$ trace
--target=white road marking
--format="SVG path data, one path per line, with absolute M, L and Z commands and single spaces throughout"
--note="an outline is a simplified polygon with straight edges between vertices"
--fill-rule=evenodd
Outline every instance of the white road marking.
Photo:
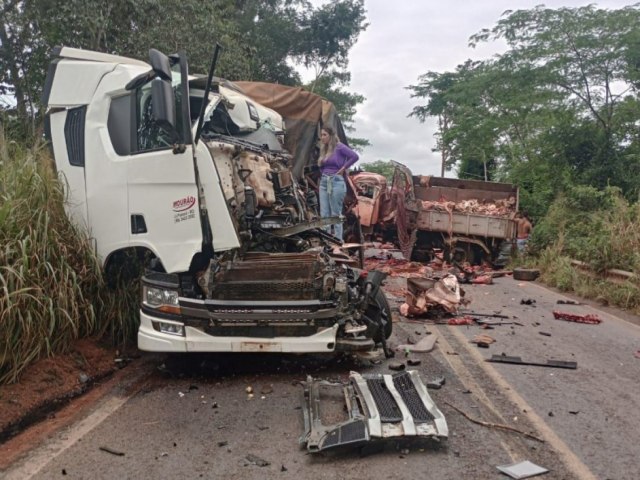
M 558 452 L 559 456 L 569 471 L 573 472 L 580 480 L 599 480 L 590 470 L 575 454 L 564 441 L 560 439 L 553 430 L 515 390 L 490 364 L 486 362 L 479 352 L 469 346 L 468 339 L 454 326 L 449 329 L 459 342 L 471 355 L 477 363 L 515 405 L 526 415 L 543 439 L 554 449 Z M 497 411 L 480 386 L 472 379 L 471 375 L 462 362 L 457 356 L 445 355 L 451 366 L 468 389 L 472 390 L 491 411 L 499 415 Z M 440 335 L 439 342 L 449 351 L 453 350 L 444 337 Z

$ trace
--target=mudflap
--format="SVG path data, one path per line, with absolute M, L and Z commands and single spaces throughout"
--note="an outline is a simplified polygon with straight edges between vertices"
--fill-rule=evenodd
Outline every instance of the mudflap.
M 405 371 L 393 375 L 383 374 L 362 374 L 351 372 L 348 383 L 335 383 L 313 379 L 308 375 L 304 390 L 304 401 L 303 410 L 305 430 L 300 439 L 301 446 L 313 453 L 336 449 L 364 446 L 374 442 L 381 442 L 392 439 L 424 439 L 443 440 L 448 437 L 448 429 L 445 417 L 430 397 L 417 371 Z M 324 388 L 341 389 L 344 397 L 348 419 L 340 423 L 329 425 L 323 424 L 320 416 L 322 400 L 320 390 Z

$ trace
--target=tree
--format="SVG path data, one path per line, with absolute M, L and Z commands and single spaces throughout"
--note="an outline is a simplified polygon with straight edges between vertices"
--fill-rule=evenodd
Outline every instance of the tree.
M 616 114 L 619 104 L 630 101 L 629 93 L 635 86 L 638 70 L 640 27 L 640 5 L 635 5 L 616 10 L 597 9 L 594 5 L 578 8 L 547 9 L 541 6 L 531 10 L 507 11 L 493 29 L 486 29 L 471 38 L 471 44 L 492 39 L 505 39 L 511 48 L 507 55 L 515 70 L 526 69 L 536 74 L 537 81 L 534 87 L 562 97 L 562 108 L 574 108 L 578 117 L 591 119 L 597 130 L 592 133 L 592 139 L 598 141 L 587 158 L 587 162 L 577 166 L 588 180 L 602 188 L 610 182 L 625 183 L 623 171 L 628 171 L 628 158 L 624 158 L 625 145 L 620 142 L 618 132 L 629 128 L 617 122 L 623 118 Z M 577 125 L 580 129 L 585 121 L 581 121 Z M 637 171 L 637 161 L 633 167 Z
M 17 115 L 27 129 L 30 117 L 36 109 L 34 99 L 38 89 L 38 78 L 31 77 L 30 73 L 34 64 L 38 64 L 38 59 L 42 56 L 43 46 L 39 40 L 37 25 L 25 1 L 12 0 L 3 2 L 0 12 L 3 20 L 0 29 L 0 95 L 11 95 L 15 97 Z
M 110 2 L 90 0 L 5 0 L 0 8 L 2 23 L 0 30 L 0 94 L 16 96 L 19 117 L 26 119 L 37 112 L 51 51 L 57 45 L 101 51 L 146 60 L 150 47 L 169 53 L 185 50 L 188 56 L 191 72 L 207 73 L 215 42 L 223 47 L 216 74 L 231 80 L 249 80 L 298 85 L 302 82 L 294 66 L 302 64 L 319 67 L 317 79 L 322 85 L 313 84 L 336 103 L 340 113 L 349 121 L 363 97 L 342 90 L 349 80 L 347 65 L 348 52 L 357 39 L 359 32 L 365 29 L 363 0 L 334 0 L 315 9 L 308 0 L 211 0 L 207 2 L 188 0 L 177 2 L 166 0 L 114 0 Z
M 345 72 L 348 65 L 348 53 L 357 40 L 359 34 L 367 28 L 364 4 L 364 0 L 333 0 L 315 10 L 307 10 L 301 21 L 301 29 L 302 33 L 298 52 L 304 66 L 315 70 L 315 78 L 310 87 L 310 92 L 315 92 L 317 82 L 324 76 L 331 76 L 335 81 L 340 79 L 339 74 Z
M 350 77 L 348 73 L 345 73 L 340 80 L 335 80 L 334 75 L 326 75 L 319 79 L 315 83 L 315 93 L 323 97 L 334 104 L 343 125 L 347 133 L 354 132 L 353 122 L 357 106 L 366 100 L 364 96 L 354 93 L 348 92 L 339 86 L 340 84 L 347 83 Z M 359 151 L 363 148 L 370 145 L 369 140 L 348 135 L 349 146 Z M 311 90 L 310 86 L 306 85 L 307 89 Z
M 427 103 L 415 107 L 410 114 L 422 121 L 431 116 L 439 118 L 437 149 L 441 151 L 446 168 L 456 167 L 459 175 L 510 181 L 521 184 L 522 201 L 542 215 L 554 195 L 574 182 L 601 188 L 609 184 L 620 186 L 629 197 L 637 195 L 640 171 L 637 123 L 640 107 L 637 97 L 631 95 L 640 81 L 640 5 L 617 10 L 601 10 L 589 6 L 575 9 L 565 8 L 554 10 L 538 7 L 531 10 L 507 11 L 494 28 L 484 30 L 470 38 L 471 45 L 494 39 L 505 39 L 510 47 L 506 53 L 481 62 L 467 62 L 452 72 L 430 72 L 420 77 L 418 84 L 409 86 L 413 97 L 425 99 Z
M 363 171 L 368 172 L 376 173 L 382 175 L 387 178 L 388 182 L 392 181 L 393 176 L 395 169 L 394 165 L 390 161 L 378 160 L 373 162 L 360 164 L 359 166 Z

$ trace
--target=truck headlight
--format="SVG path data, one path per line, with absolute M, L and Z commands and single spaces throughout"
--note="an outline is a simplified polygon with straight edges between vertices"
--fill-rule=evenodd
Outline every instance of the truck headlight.
M 160 287 L 147 285 L 143 284 L 142 297 L 142 303 L 146 306 L 165 313 L 175 314 L 179 315 L 181 313 L 179 303 L 179 295 L 177 291 Z
M 152 325 L 155 330 L 162 333 L 179 336 L 185 336 L 184 328 L 184 324 L 162 321 L 152 321 Z

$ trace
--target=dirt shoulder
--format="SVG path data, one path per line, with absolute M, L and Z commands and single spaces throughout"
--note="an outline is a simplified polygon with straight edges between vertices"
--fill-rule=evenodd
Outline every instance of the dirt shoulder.
M 97 381 L 106 377 L 126 363 L 119 355 L 116 349 L 108 346 L 95 339 L 82 339 L 77 342 L 69 353 L 39 360 L 27 368 L 17 383 L 0 387 L 0 443 L 4 442 L 25 428 L 47 417 L 72 399 L 84 393 Z

